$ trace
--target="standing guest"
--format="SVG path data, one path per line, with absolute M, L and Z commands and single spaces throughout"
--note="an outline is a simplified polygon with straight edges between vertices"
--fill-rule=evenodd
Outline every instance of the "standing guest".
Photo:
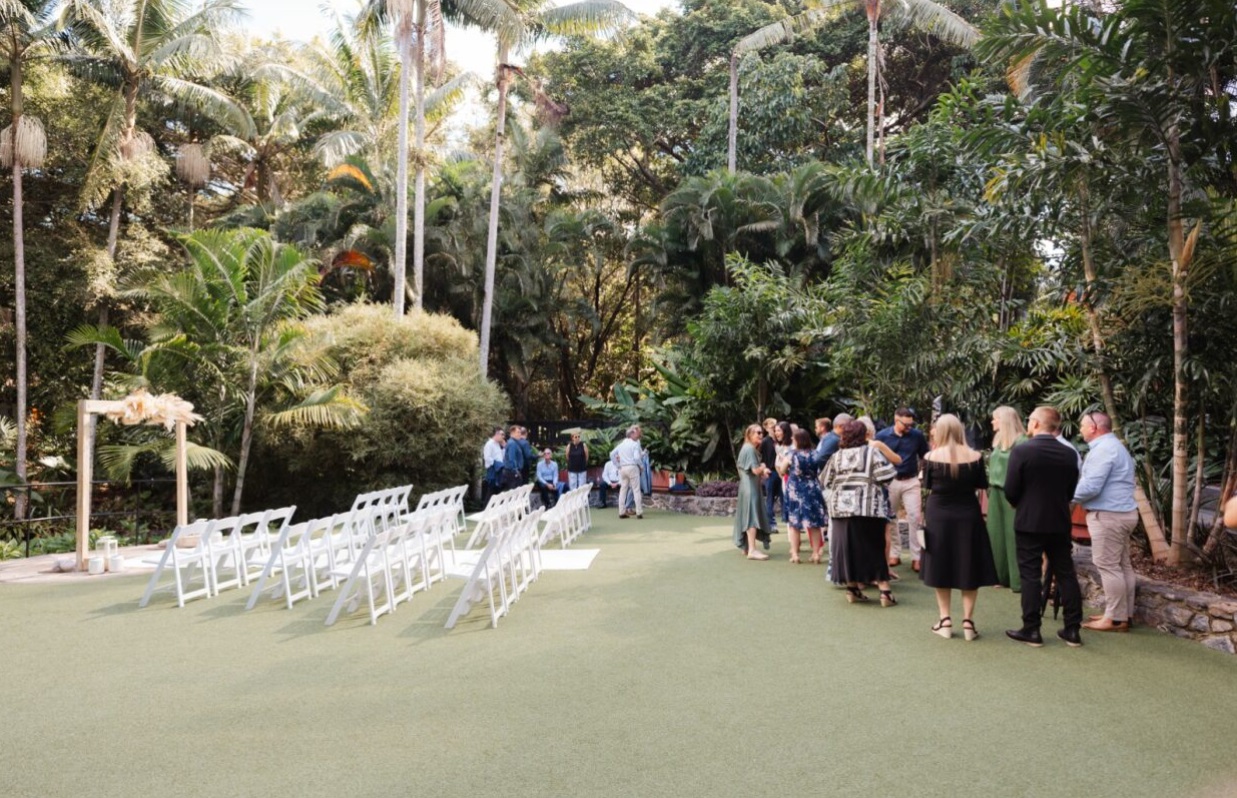
M 559 472 L 559 467 L 553 459 L 553 451 L 547 447 L 542 451 L 542 458 L 538 463 L 536 469 L 536 480 L 535 484 L 543 506 L 548 509 L 554 506 L 563 491 L 563 484 L 558 480 Z
M 620 510 L 619 519 L 626 519 L 629 515 L 627 504 L 630 497 L 634 496 L 635 516 L 638 520 L 643 518 L 642 507 L 642 495 L 640 481 L 640 468 L 644 454 L 639 443 L 642 433 L 640 425 L 633 425 L 628 429 L 626 438 L 615 448 L 613 456 L 617 459 L 620 477 L 619 506 Z
M 822 490 L 819 483 L 819 476 L 823 459 L 817 451 L 813 451 L 810 437 L 806 430 L 801 429 L 793 433 L 794 449 L 788 454 L 787 483 L 788 524 L 791 547 L 791 563 L 800 563 L 798 552 L 801 529 L 806 529 L 812 553 L 810 562 L 817 565 L 821 562 L 823 554 L 822 529 L 826 520 Z
M 863 415 L 856 420 L 863 423 L 867 431 L 867 441 L 868 445 L 878 450 L 895 468 L 902 463 L 902 458 L 881 441 L 875 439 L 876 434 L 875 423 L 869 416 Z M 897 520 L 892 508 L 887 487 L 881 489 L 885 491 L 886 506 L 888 513 L 887 517 L 885 545 L 886 553 L 891 550 L 893 535 L 900 534 L 897 529 Z M 896 573 L 891 573 L 891 581 L 898 581 L 899 578 Z
M 505 433 L 500 425 L 493 429 L 491 438 L 487 440 L 483 448 L 483 460 L 484 474 L 482 486 L 482 501 L 487 504 L 490 498 L 500 487 L 503 473 Z
M 815 420 L 815 431 L 818 441 L 816 451 L 821 453 L 826 458 L 832 455 L 837 449 L 839 438 L 833 431 L 833 423 L 828 417 L 823 417 Z
M 1072 648 L 1083 645 L 1079 631 L 1082 621 L 1081 594 L 1072 559 L 1071 520 L 1070 506 L 1079 477 L 1076 458 L 1069 448 L 1060 444 L 1056 438 L 1061 423 L 1059 411 L 1049 406 L 1040 406 L 1031 415 L 1026 426 L 1031 439 L 1012 449 L 1006 474 L 1005 496 L 1015 509 L 1015 538 L 1021 582 L 1022 628 L 1005 631 L 1011 639 L 1035 647 L 1043 646 L 1040 628 L 1043 559 L 1047 557 L 1049 570 L 1056 580 L 1064 607 L 1064 627 L 1057 635 Z
M 840 445 L 840 431 L 843 426 L 853 419 L 851 415 L 844 413 L 839 413 L 830 423 L 828 419 L 819 419 L 817 425 L 820 438 L 817 448 L 817 452 L 821 457 L 822 478 L 824 468 L 837 451 Z M 826 580 L 831 579 L 832 566 L 836 553 L 836 536 L 831 533 L 831 522 L 828 516 L 828 503 L 826 499 L 826 515 L 824 533 L 828 543 L 828 558 L 830 564 L 826 572 Z M 821 426 L 820 422 L 825 422 L 829 424 L 827 431 L 822 435 L 819 430 Z
M 921 578 L 925 584 L 935 589 L 939 618 L 931 631 L 947 639 L 952 635 L 951 609 L 951 590 L 960 590 L 964 614 L 962 625 L 965 638 L 969 642 L 979 637 L 973 617 L 979 587 L 996 584 L 997 576 L 991 545 L 976 492 L 988 488 L 988 482 L 981 454 L 968 446 L 962 422 L 954 414 L 944 414 L 937 419 L 933 428 L 934 449 L 925 457 L 924 481 L 928 494 L 925 521 L 925 549 L 922 554 Z
M 1014 510 L 1005 495 L 1004 487 L 1010 454 L 1013 448 L 1027 440 L 1023 424 L 1016 410 L 1008 406 L 1000 406 L 993 411 L 991 423 L 994 434 L 993 447 L 988 462 L 988 512 L 986 522 L 999 584 L 1020 593 L 1021 583 L 1018 571 L 1014 524 Z
M 1071 450 L 1075 456 L 1078 469 L 1081 471 L 1083 460 L 1081 453 L 1075 444 L 1066 438 L 1060 429 L 1054 436 L 1057 442 L 1062 445 Z
M 782 494 L 782 486 L 781 479 L 776 470 L 777 452 L 776 432 L 778 424 L 777 420 L 771 417 L 765 419 L 763 423 L 763 435 L 759 447 L 759 454 L 767 474 L 762 481 L 762 487 L 766 513 L 775 534 L 777 530 L 776 515 L 774 511 L 775 502 Z
M 841 428 L 841 448 L 830 460 L 822 477 L 828 491 L 828 506 L 831 525 L 831 537 L 837 537 L 836 556 L 832 563 L 832 581 L 846 586 L 848 603 L 868 601 L 860 589 L 863 584 L 875 581 L 880 592 L 880 600 L 883 607 L 894 606 L 896 602 L 889 588 L 889 566 L 885 555 L 884 538 L 887 508 L 881 487 L 895 478 L 895 468 L 875 449 L 866 444 L 866 428 L 859 421 L 850 421 Z
M 786 471 L 788 464 L 788 456 L 794 447 L 793 438 L 795 426 L 785 421 L 780 421 L 774 426 L 775 464 L 778 478 L 781 501 L 782 521 L 788 523 Z M 770 514 L 771 521 L 775 520 L 774 516 Z
M 768 477 L 768 469 L 761 461 L 758 450 L 762 440 L 762 428 L 752 423 L 744 432 L 744 442 L 736 462 L 739 479 L 739 487 L 734 525 L 734 543 L 750 560 L 767 560 L 769 556 L 757 549 L 756 544 L 759 540 L 766 548 L 769 544 L 771 528 L 760 493 L 760 481 Z
M 878 432 L 875 438 L 903 459 L 896 467 L 897 475 L 889 488 L 891 510 L 895 518 L 899 511 L 905 511 L 909 532 L 909 546 L 911 551 L 912 569 L 918 572 L 920 568 L 920 556 L 917 532 L 920 527 L 922 516 L 920 470 L 920 458 L 929 452 L 927 438 L 915 428 L 916 420 L 914 412 L 907 407 L 896 409 L 894 425 Z M 895 524 L 888 551 L 888 560 L 891 567 L 901 565 L 901 535 L 897 533 Z
M 524 429 L 518 425 L 513 425 L 509 428 L 508 443 L 504 449 L 503 490 L 509 490 L 528 483 L 527 471 L 531 457 L 531 448 L 523 437 Z
M 568 480 L 567 484 L 568 490 L 573 490 L 588 482 L 587 475 L 589 452 L 587 444 L 583 443 L 579 432 L 573 432 L 570 437 L 570 442 L 566 449 L 567 471 Z
M 1104 613 L 1083 624 L 1084 628 L 1104 632 L 1128 632 L 1134 609 L 1136 578 L 1131 559 L 1130 538 L 1139 520 L 1135 498 L 1135 463 L 1125 446 L 1113 433 L 1111 418 L 1101 411 L 1083 415 L 1080 424 L 1081 434 L 1089 447 L 1072 500 L 1086 508 L 1087 527 L 1092 541 L 1092 560 L 1100 574 L 1105 601 Z

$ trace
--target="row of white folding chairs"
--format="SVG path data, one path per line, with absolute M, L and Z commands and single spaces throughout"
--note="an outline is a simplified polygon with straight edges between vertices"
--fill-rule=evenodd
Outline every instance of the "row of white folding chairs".
M 437 508 L 448 508 L 454 511 L 451 517 L 453 528 L 450 547 L 454 550 L 454 535 L 467 530 L 464 501 L 469 485 L 462 485 L 424 494 L 419 499 L 416 510 L 419 511 Z
M 295 510 L 295 506 L 216 519 L 203 519 L 175 528 L 160 556 L 146 560 L 157 565 L 138 606 L 145 607 L 158 589 L 166 571 L 172 570 L 172 583 L 179 607 L 192 598 L 216 596 L 224 589 L 245 587 L 260 576 L 269 558 L 273 543 L 281 537 Z M 181 544 L 197 535 L 192 547 Z
M 409 499 L 412 489 L 412 484 L 359 494 L 354 500 L 349 512 L 373 512 L 384 517 L 397 519 L 407 514 L 409 510 Z
M 428 590 L 433 583 L 444 578 L 448 565 L 444 544 L 451 534 L 454 510 L 447 506 L 412 512 L 403 522 L 386 528 L 377 529 L 351 561 L 337 565 L 330 573 L 342 587 L 326 620 L 326 625 L 333 625 L 344 611 L 355 612 L 364 598 L 367 603 L 370 623 L 375 624 L 381 615 L 395 611 L 399 604 L 409 600 L 419 590 Z
M 541 546 L 549 543 L 552 538 L 557 537 L 561 546 L 565 549 L 577 538 L 593 525 L 593 517 L 588 505 L 589 492 L 593 489 L 592 485 L 584 484 L 558 497 L 558 501 L 541 517 Z
M 539 576 L 541 568 L 539 527 L 544 511 L 522 512 L 513 506 L 504 511 L 492 511 L 480 522 L 489 528 L 485 547 L 479 551 L 457 553 L 447 571 L 447 576 L 467 580 L 444 627 L 450 629 L 484 597 L 487 602 L 492 627 L 496 627 L 499 619 L 507 614 L 518 599 Z
M 514 512 L 518 518 L 529 513 L 532 484 L 526 484 L 492 496 L 484 510 L 468 517 L 476 523 L 465 548 L 472 549 L 484 545 L 487 541 L 490 524 L 485 523 L 487 519 L 503 518 Z

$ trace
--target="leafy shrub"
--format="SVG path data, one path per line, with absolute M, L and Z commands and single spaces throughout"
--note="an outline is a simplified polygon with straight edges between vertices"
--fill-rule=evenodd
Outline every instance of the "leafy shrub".
M 729 498 L 738 496 L 738 482 L 728 481 L 711 481 L 703 484 L 696 488 L 695 494 L 697 497 L 712 498 Z
M 418 313 L 396 320 L 388 307 L 358 303 L 307 321 L 305 326 L 325 339 L 331 356 L 340 366 L 339 382 L 370 409 L 358 428 L 347 430 L 288 431 L 266 435 L 260 443 L 254 489 L 267 507 L 279 503 L 297 504 L 299 518 L 345 510 L 358 492 L 411 483 L 415 494 L 470 481 L 480 467 L 480 451 L 493 426 L 503 422 L 509 411 L 508 401 L 497 385 L 480 380 L 477 337 L 450 317 Z

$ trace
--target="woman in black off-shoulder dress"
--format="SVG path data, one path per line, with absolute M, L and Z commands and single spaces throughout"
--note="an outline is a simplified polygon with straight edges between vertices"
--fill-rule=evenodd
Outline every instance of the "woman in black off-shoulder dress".
M 947 414 L 939 418 L 933 428 L 934 450 L 925 458 L 924 487 L 930 491 L 925 512 L 925 550 L 921 562 L 921 578 L 926 585 L 935 588 L 940 618 L 931 631 L 947 639 L 953 634 L 950 614 L 951 590 L 961 591 L 964 615 L 963 628 L 967 641 L 979 638 L 973 619 L 978 588 L 997 584 L 998 580 L 990 540 L 976 492 L 988 488 L 986 470 L 981 455 L 966 444 L 962 425 L 955 415 Z

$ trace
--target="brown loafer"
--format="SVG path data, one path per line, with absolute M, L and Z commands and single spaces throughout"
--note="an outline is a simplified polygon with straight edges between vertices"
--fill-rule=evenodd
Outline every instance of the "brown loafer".
M 1129 626 L 1128 622 L 1120 623 L 1116 623 L 1101 616 L 1099 620 L 1092 620 L 1082 624 L 1082 627 L 1092 631 L 1107 632 L 1117 632 L 1124 633 L 1129 631 Z
M 915 559 L 912 563 L 912 570 L 917 573 L 920 572 L 920 561 Z
M 888 566 L 892 568 L 893 567 L 897 567 L 902 564 L 900 558 L 890 558 L 888 561 Z

